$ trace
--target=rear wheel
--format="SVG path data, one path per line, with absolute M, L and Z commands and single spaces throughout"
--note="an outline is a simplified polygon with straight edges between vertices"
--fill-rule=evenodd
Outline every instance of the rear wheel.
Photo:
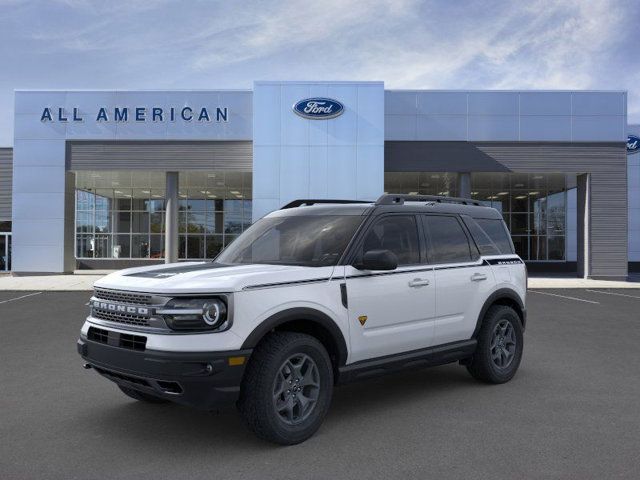
M 467 366 L 469 373 L 475 378 L 485 382 L 497 384 L 509 381 L 515 374 L 520 364 L 523 350 L 523 337 L 522 328 L 519 316 L 512 308 L 502 305 L 493 305 L 486 313 L 477 339 L 478 343 L 476 351 Z
M 329 408 L 333 387 L 333 373 L 331 361 L 323 345 L 315 338 L 309 335 L 293 332 L 274 332 L 264 339 L 256 348 L 252 356 L 243 380 L 238 407 L 247 425 L 258 437 L 278 444 L 289 445 L 299 443 L 311 437 L 319 428 Z
M 139 391 L 126 387 L 118 385 L 119 389 L 126 395 L 136 400 L 149 403 L 154 403 L 159 404 L 164 403 L 168 403 L 168 400 Z

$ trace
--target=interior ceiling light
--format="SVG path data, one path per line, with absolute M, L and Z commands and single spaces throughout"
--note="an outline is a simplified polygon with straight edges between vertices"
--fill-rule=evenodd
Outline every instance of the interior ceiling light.
M 498 193 L 497 194 L 497 195 L 502 196 L 506 195 L 509 193 L 507 192 L 500 192 Z

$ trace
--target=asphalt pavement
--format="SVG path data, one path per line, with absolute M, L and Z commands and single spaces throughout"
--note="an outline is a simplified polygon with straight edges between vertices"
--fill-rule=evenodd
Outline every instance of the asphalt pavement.
M 260 441 L 245 429 L 236 412 L 205 413 L 174 405 L 147 405 L 127 398 L 112 383 L 83 368 L 74 345 L 87 308 L 88 292 L 0 292 L 0 479 L 235 479 L 456 479 L 568 479 L 639 478 L 640 463 L 640 290 L 560 290 L 531 291 L 528 300 L 529 317 L 523 362 L 517 375 L 508 385 L 492 386 L 477 383 L 458 364 L 403 373 L 337 388 L 329 415 L 318 433 L 305 443 L 290 447 L 279 447 Z

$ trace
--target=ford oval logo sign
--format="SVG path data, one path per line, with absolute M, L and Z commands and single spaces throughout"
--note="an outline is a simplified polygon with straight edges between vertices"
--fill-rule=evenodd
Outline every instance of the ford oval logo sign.
M 626 149 L 628 154 L 631 154 L 636 153 L 640 151 L 640 137 L 633 135 L 629 135 L 627 140 L 627 144 Z
M 334 99 L 320 98 L 310 98 L 302 100 L 293 105 L 293 111 L 300 116 L 304 118 L 319 120 L 335 118 L 343 113 L 344 109 L 343 104 Z

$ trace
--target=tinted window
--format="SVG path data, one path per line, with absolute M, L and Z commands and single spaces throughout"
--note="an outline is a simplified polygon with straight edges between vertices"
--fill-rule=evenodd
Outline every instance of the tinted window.
M 448 263 L 467 262 L 472 260 L 469 242 L 463 229 L 457 218 L 448 216 L 422 216 L 429 241 L 429 258 L 432 263 Z
M 216 258 L 216 262 L 227 264 L 279 264 L 309 266 L 313 267 L 335 265 L 338 261 L 363 218 L 359 216 L 336 216 L 310 215 L 302 216 L 267 217 L 255 223 L 241 235 Z
M 497 255 L 501 253 L 499 249 L 492 240 L 478 224 L 472 218 L 463 216 L 463 220 L 470 232 L 479 250 L 482 255 Z
M 420 262 L 418 233 L 415 217 L 411 216 L 388 216 L 379 220 L 367 234 L 363 244 L 363 253 L 372 250 L 384 249 L 389 250 L 397 256 L 399 265 L 416 264 Z
M 498 219 L 474 219 L 477 223 L 492 241 L 501 254 L 510 254 L 514 253 L 511 241 L 507 230 L 502 220 Z

